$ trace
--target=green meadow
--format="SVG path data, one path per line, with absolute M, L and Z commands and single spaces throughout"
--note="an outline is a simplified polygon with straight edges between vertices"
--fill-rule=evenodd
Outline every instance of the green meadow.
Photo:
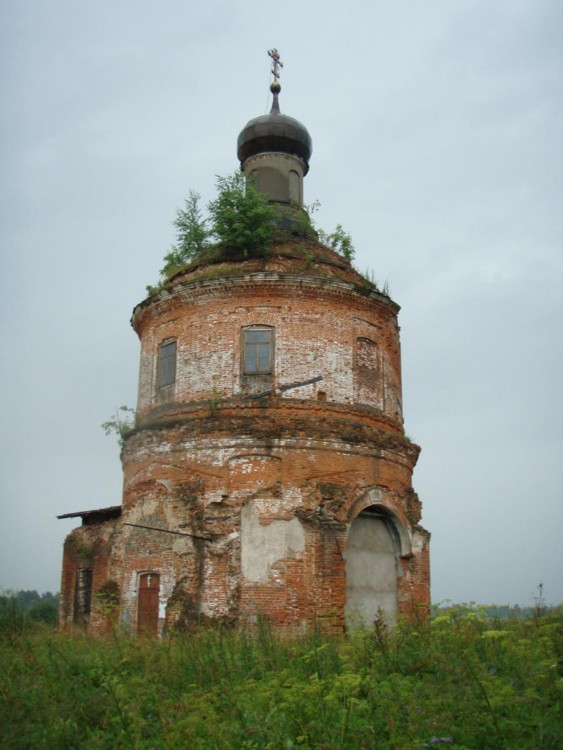
M 320 633 L 288 639 L 275 636 L 265 624 L 252 631 L 196 629 L 160 641 L 132 639 L 117 630 L 104 639 L 56 632 L 47 625 L 11 615 L 0 622 L 0 748 L 49 748 L 157 750 L 295 748 L 302 750 L 446 748 L 563 748 L 561 709 L 563 680 L 562 612 L 558 609 L 524 617 L 492 617 L 477 607 L 442 609 L 428 625 L 416 628 L 404 622 L 392 630 L 378 623 L 371 630 L 333 639 Z

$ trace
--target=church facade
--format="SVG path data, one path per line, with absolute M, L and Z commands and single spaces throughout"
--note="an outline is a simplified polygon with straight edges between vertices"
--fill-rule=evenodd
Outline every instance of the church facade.
M 262 617 L 278 629 L 299 632 L 319 626 L 337 633 L 383 616 L 392 623 L 398 615 L 427 617 L 430 600 L 429 535 L 420 524 L 421 504 L 412 487 L 412 474 L 420 449 L 406 437 L 403 426 L 398 305 L 355 271 L 346 259 L 300 228 L 304 181 L 312 151 L 311 139 L 303 124 L 279 112 L 278 66 L 274 57 L 273 105 L 270 114 L 249 121 L 238 138 L 238 154 L 242 169 L 278 208 L 280 230 L 266 256 L 217 257 L 188 265 L 133 310 L 132 324 L 142 343 L 136 424 L 121 447 L 124 478 L 122 505 L 63 515 L 83 520 L 64 542 L 60 626 L 81 624 L 98 633 L 116 621 L 132 632 L 161 634 L 196 623 L 223 622 L 249 626 Z

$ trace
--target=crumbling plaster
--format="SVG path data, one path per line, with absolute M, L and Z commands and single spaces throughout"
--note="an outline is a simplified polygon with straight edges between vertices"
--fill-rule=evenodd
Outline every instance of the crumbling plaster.
M 275 520 L 262 524 L 251 500 L 242 510 L 241 519 L 241 571 L 243 576 L 251 582 L 267 582 L 273 565 L 280 560 L 285 559 L 296 558 L 305 549 L 305 531 L 300 521 L 295 517 L 290 520 Z

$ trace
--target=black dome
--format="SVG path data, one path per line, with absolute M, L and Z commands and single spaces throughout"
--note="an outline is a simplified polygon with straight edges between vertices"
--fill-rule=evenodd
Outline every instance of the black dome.
M 238 137 L 237 146 L 237 154 L 241 164 L 250 157 L 259 153 L 270 152 L 279 152 L 294 155 L 302 159 L 306 165 L 305 174 L 308 170 L 308 165 L 312 150 L 312 139 L 304 125 L 295 119 L 280 113 L 276 94 L 274 94 L 274 102 L 270 113 L 250 120 L 242 130 Z

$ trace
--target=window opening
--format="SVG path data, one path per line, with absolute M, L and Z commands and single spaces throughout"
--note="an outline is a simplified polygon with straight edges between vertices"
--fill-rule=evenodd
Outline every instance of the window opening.
M 160 344 L 158 358 L 158 386 L 159 388 L 171 385 L 175 382 L 176 370 L 176 341 L 169 341 Z
M 273 328 L 265 328 L 253 327 L 244 329 L 243 334 L 244 364 L 244 374 L 269 374 L 272 372 L 273 354 Z
M 90 615 L 92 595 L 92 585 L 93 571 L 89 568 L 78 568 L 76 572 L 74 606 L 74 621 L 79 621 Z

